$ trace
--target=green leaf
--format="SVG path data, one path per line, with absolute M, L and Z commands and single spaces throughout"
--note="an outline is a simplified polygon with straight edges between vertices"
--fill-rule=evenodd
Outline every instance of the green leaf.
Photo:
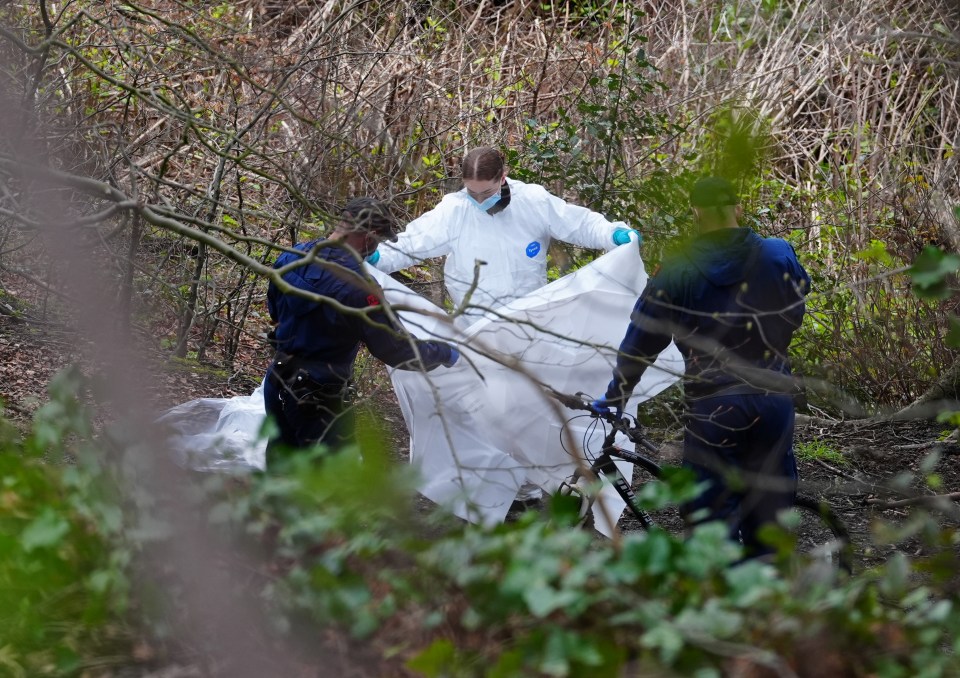
M 39 548 L 51 547 L 57 545 L 70 530 L 70 525 L 62 516 L 55 513 L 52 508 L 48 507 L 25 528 L 20 538 L 21 545 L 25 551 L 29 552 Z
M 523 597 L 533 615 L 539 618 L 545 617 L 554 611 L 576 601 L 580 594 L 574 591 L 558 591 L 546 585 L 541 584 L 532 586 L 524 592 Z
M 953 316 L 949 316 L 949 328 L 945 338 L 946 345 L 953 348 L 960 348 L 960 318 Z
M 671 625 L 665 623 L 654 627 L 642 635 L 641 640 L 641 645 L 651 649 L 658 649 L 661 658 L 666 664 L 670 665 L 682 649 L 684 645 L 684 639 L 682 635 L 676 628 Z
M 888 251 L 885 242 L 876 239 L 872 239 L 868 247 L 856 253 L 855 257 L 860 260 L 877 263 L 886 266 L 892 266 L 893 260 Z
M 952 292 L 947 285 L 946 278 L 960 269 L 960 256 L 946 253 L 936 247 L 928 246 L 921 253 L 908 271 L 912 279 L 917 296 L 929 299 L 946 299 L 951 296 Z
M 91 590 L 99 594 L 106 593 L 113 583 L 115 579 L 115 574 L 106 570 L 98 570 L 89 576 L 88 584 Z
M 81 657 L 72 648 L 61 646 L 56 649 L 56 663 L 58 675 L 75 675 L 81 668 L 83 663 Z
M 422 652 L 409 660 L 406 664 L 408 668 L 423 674 L 429 678 L 435 678 L 446 673 L 445 669 L 451 666 L 456 656 L 456 649 L 452 642 L 445 639 L 436 641 Z
M 522 674 L 523 662 L 523 654 L 518 650 L 513 649 L 502 653 L 494 666 L 489 669 L 487 674 L 488 678 L 513 678 Z
M 553 629 L 548 635 L 544 648 L 544 657 L 540 664 L 540 670 L 547 675 L 564 676 L 568 675 L 570 667 L 569 656 L 572 649 L 571 645 L 577 641 L 572 635 L 560 629 Z

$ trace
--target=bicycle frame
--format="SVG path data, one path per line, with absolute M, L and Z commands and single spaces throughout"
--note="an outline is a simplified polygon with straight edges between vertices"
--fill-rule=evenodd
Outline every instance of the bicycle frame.
M 655 521 L 639 504 L 630 482 L 620 472 L 615 463 L 614 457 L 642 467 L 659 479 L 662 470 L 656 462 L 643 454 L 620 447 L 615 444 L 615 439 L 618 432 L 622 432 L 632 442 L 652 452 L 657 451 L 657 447 L 643 436 L 636 428 L 631 427 L 623 422 L 610 419 L 611 429 L 605 436 L 601 451 L 592 461 L 589 471 L 596 477 L 603 476 L 609 481 L 637 518 L 644 530 L 649 530 L 656 525 Z
M 609 424 L 611 428 L 605 435 L 600 453 L 590 459 L 589 450 L 584 450 L 590 462 L 589 471 L 595 479 L 601 476 L 609 481 L 641 524 L 642 529 L 649 530 L 657 524 L 647 511 L 640 507 L 630 481 L 623 477 L 615 463 L 615 459 L 620 459 L 641 467 L 657 479 L 662 479 L 663 470 L 657 462 L 641 453 L 617 446 L 615 440 L 618 433 L 623 433 L 630 442 L 652 453 L 657 453 L 660 449 L 644 436 L 638 424 L 632 426 L 629 419 L 594 413 L 597 418 Z M 829 557 L 845 572 L 852 573 L 853 567 L 851 542 L 849 534 L 842 522 L 824 502 L 798 493 L 795 499 L 795 509 L 816 517 L 820 524 L 830 532 L 833 545 Z M 559 396 L 554 395 L 570 409 L 590 410 L 579 397 Z M 573 474 L 574 484 L 583 474 L 578 471 Z M 585 496 L 591 508 L 593 500 Z

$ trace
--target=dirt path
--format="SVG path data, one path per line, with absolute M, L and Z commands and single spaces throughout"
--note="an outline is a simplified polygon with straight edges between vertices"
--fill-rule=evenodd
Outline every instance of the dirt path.
M 797 440 L 801 442 L 817 441 L 842 454 L 842 463 L 820 460 L 801 461 L 801 478 L 832 506 L 851 531 L 858 563 L 862 568 L 880 564 L 898 551 L 910 556 L 924 555 L 928 549 L 916 535 L 897 542 L 884 526 L 902 526 L 932 504 L 931 497 L 960 491 L 960 469 L 956 457 L 960 450 L 956 443 L 939 441 L 952 432 L 950 428 L 932 421 L 899 421 L 848 423 L 830 423 L 814 420 L 798 427 Z M 930 516 L 942 526 L 956 525 L 959 506 L 951 500 L 939 500 L 945 510 L 929 510 Z

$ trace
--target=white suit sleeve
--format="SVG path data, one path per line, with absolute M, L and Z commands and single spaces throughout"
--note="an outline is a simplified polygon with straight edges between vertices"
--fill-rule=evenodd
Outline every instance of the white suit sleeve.
M 445 255 L 450 252 L 451 241 L 449 226 L 454 220 L 455 206 L 450 202 L 449 195 L 444 197 L 436 207 L 408 223 L 404 231 L 398 235 L 398 242 L 383 242 L 378 246 L 379 258 L 374 265 L 379 270 L 389 273 L 421 263 L 426 259 Z
M 549 193 L 544 189 L 544 199 L 548 209 L 551 238 L 588 248 L 609 251 L 617 246 L 613 239 L 613 234 L 616 230 L 630 228 L 623 222 L 611 222 L 602 215 L 585 207 L 568 203 L 562 199 Z

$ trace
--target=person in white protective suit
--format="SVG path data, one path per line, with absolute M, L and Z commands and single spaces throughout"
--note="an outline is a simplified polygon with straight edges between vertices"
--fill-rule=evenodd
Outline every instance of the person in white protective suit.
M 382 243 L 368 261 L 379 270 L 389 273 L 421 263 L 426 259 L 445 256 L 444 277 L 446 289 L 457 308 L 466 311 L 465 303 L 481 311 L 501 306 L 547 284 L 547 253 L 551 240 L 558 240 L 588 248 L 608 251 L 619 245 L 640 241 L 639 233 L 622 222 L 611 222 L 602 215 L 587 208 L 571 204 L 549 192 L 541 186 L 508 178 L 503 153 L 491 147 L 479 147 L 467 153 L 461 164 L 464 189 L 445 195 L 436 207 L 409 223 L 396 242 Z M 470 292 L 477 274 L 476 289 Z
M 458 312 L 475 317 L 526 295 L 547 284 L 547 253 L 551 240 L 558 240 L 588 248 L 609 251 L 620 245 L 641 242 L 640 234 L 621 221 L 612 222 L 597 212 L 565 201 L 537 185 L 509 179 L 504 155 L 494 147 L 479 147 L 468 152 L 460 165 L 464 189 L 445 195 L 436 207 L 410 222 L 395 242 L 383 242 L 367 261 L 379 270 L 389 273 L 421 263 L 426 259 L 445 256 L 444 284 Z M 528 483 L 519 491 L 518 501 L 527 506 L 538 502 L 541 496 L 540 488 Z

